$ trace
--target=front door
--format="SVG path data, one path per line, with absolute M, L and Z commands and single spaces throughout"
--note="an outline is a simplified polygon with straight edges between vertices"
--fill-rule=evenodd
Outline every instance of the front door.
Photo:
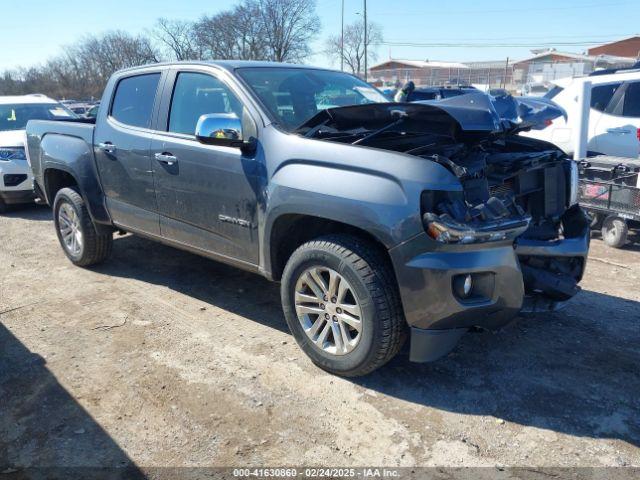
M 159 219 L 156 202 L 153 174 L 150 155 L 152 118 L 161 76 L 160 72 L 145 74 L 122 78 L 115 87 L 115 92 L 110 110 L 100 115 L 96 125 L 94 140 L 95 157 L 108 208 L 114 223 L 120 226 L 152 234 L 159 235 Z
M 189 246 L 254 265 L 258 263 L 257 225 L 258 171 L 259 165 L 254 158 L 243 155 L 238 148 L 208 145 L 198 142 L 195 137 L 196 124 L 202 114 L 235 113 L 242 119 L 244 105 L 227 85 L 210 73 L 191 71 L 183 71 L 176 74 L 164 132 L 155 134 L 151 147 L 162 236 Z

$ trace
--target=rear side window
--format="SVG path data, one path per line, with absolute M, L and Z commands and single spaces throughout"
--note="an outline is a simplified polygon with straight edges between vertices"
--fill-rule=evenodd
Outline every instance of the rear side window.
M 599 111 L 604 112 L 618 88 L 621 86 L 621 83 L 613 83 L 615 84 L 600 85 L 592 88 L 591 97 L 591 107 Z
M 632 82 L 634 83 L 629 83 L 624 94 L 624 101 L 622 115 L 626 117 L 640 117 L 640 82 Z
M 151 124 L 153 108 L 160 77 L 160 73 L 149 74 L 136 76 L 121 79 L 117 86 L 111 112 L 111 116 L 118 121 L 127 125 L 144 128 L 150 128 Z
M 181 134 L 194 135 L 197 122 L 201 116 L 206 114 L 233 113 L 242 119 L 242 104 L 225 84 L 216 78 L 206 74 L 198 73 L 183 72 L 178 75 L 175 86 L 172 99 L 169 120 L 168 131 Z

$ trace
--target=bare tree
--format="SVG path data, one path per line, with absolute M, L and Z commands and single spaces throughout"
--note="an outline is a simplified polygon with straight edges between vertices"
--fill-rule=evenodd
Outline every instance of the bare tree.
M 315 0 L 251 0 L 250 3 L 256 5 L 264 31 L 264 40 L 268 48 L 267 59 L 272 61 L 283 62 L 301 62 L 311 53 L 310 43 L 320 31 L 320 21 L 315 8 Z
M 320 30 L 320 23 L 315 8 L 315 0 L 243 0 L 240 4 L 229 10 L 210 16 L 204 16 L 196 22 L 179 21 L 160 18 L 149 36 L 135 36 L 117 30 L 100 36 L 89 36 L 70 46 L 64 48 L 61 54 L 41 66 L 0 73 L 0 94 L 44 93 L 57 98 L 74 98 L 99 97 L 111 73 L 120 69 L 160 61 L 160 51 L 166 51 L 169 57 L 179 60 L 223 59 L 267 60 L 285 62 L 304 61 L 311 52 L 310 44 Z
M 265 59 L 267 55 L 267 50 L 264 39 L 264 30 L 262 24 L 259 20 L 259 15 L 255 3 L 245 3 L 235 7 L 233 10 L 223 12 L 209 17 L 203 16 L 193 27 L 197 41 L 202 47 L 207 58 L 214 59 L 226 59 L 259 60 Z
M 345 27 L 344 32 L 344 63 L 352 73 L 360 76 L 363 75 L 364 61 L 364 22 L 356 22 Z M 382 29 L 376 23 L 369 23 L 367 33 L 367 52 L 368 60 L 374 61 L 378 58 L 375 47 L 383 41 Z M 341 35 L 333 35 L 326 40 L 325 53 L 329 58 L 333 64 L 340 63 L 341 55 Z
M 140 36 L 132 36 L 124 32 L 114 31 L 99 37 L 94 36 L 88 37 L 73 45 L 64 48 L 62 54 L 47 62 L 44 66 L 24 69 L 6 74 L 0 83 L 0 93 L 5 93 L 5 89 L 10 88 L 16 94 L 40 92 L 58 98 L 76 98 L 99 97 L 109 77 L 114 71 L 124 68 L 157 62 L 158 55 L 148 38 Z
M 160 42 L 168 52 L 171 57 L 179 61 L 186 60 L 202 60 L 204 55 L 204 50 L 198 41 L 196 31 L 192 22 L 177 20 L 171 20 L 164 18 L 159 18 L 156 23 L 155 27 L 152 31 L 152 36 Z

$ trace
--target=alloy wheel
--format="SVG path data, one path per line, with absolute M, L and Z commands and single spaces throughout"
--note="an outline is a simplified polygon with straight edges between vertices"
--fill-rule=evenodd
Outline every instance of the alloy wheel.
M 344 355 L 350 353 L 358 344 L 362 335 L 362 312 L 354 290 L 345 278 L 337 272 L 327 267 L 315 266 L 305 270 L 300 276 L 295 286 L 295 308 L 298 319 L 306 334 L 315 345 L 327 353 L 334 355 Z
M 65 202 L 60 207 L 58 213 L 58 223 L 60 232 L 64 247 L 72 256 L 77 257 L 81 255 L 83 246 L 83 236 L 80 224 L 80 220 L 75 210 L 70 204 Z

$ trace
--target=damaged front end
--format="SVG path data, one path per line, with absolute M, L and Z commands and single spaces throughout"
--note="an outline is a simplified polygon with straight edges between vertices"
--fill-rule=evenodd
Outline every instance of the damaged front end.
M 415 239 L 391 250 L 407 320 L 416 330 L 456 330 L 476 326 L 493 329 L 502 326 L 517 314 L 553 310 L 577 293 L 585 265 L 589 239 L 587 218 L 576 204 L 577 172 L 574 162 L 553 145 L 516 135 L 519 131 L 534 128 L 565 113 L 559 107 L 545 100 L 496 99 L 479 92 L 432 103 L 376 104 L 324 110 L 300 128 L 299 133 L 309 137 L 400 152 L 442 165 L 458 178 L 462 189 L 453 191 L 432 189 L 422 192 L 420 209 L 426 239 Z M 427 300 L 415 293 L 426 289 L 438 292 L 438 297 Z
M 582 276 L 588 239 L 588 221 L 578 206 L 570 207 L 573 163 L 556 150 L 528 151 L 533 146 L 517 137 L 480 146 L 476 145 L 462 149 L 449 159 L 465 169 L 458 177 L 463 187 L 463 192 L 424 192 L 422 204 L 422 216 L 425 229 L 432 239 L 441 243 L 459 243 L 463 244 L 513 240 L 522 271 L 526 296 L 524 309 L 528 311 L 547 310 L 557 308 L 557 302 L 569 299 L 579 291 L 578 283 Z

